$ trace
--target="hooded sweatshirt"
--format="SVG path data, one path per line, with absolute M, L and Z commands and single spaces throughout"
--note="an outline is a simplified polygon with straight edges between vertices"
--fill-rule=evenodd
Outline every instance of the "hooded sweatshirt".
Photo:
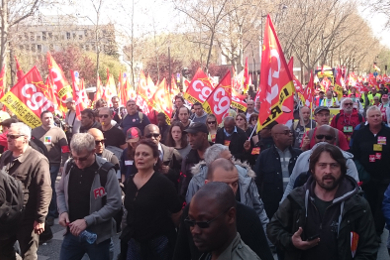
M 321 142 L 314 145 L 312 149 L 304 152 L 299 156 L 296 162 L 288 183 L 283 195 L 281 202 L 290 194 L 294 187 L 295 180 L 303 173 L 307 173 L 309 171 L 309 167 L 310 157 L 313 151 L 320 145 L 326 142 Z M 360 181 L 357 169 L 355 164 L 353 160 L 354 156 L 350 153 L 342 150 L 338 147 L 343 154 L 346 160 L 347 170 L 347 174 L 353 178 L 358 182 Z

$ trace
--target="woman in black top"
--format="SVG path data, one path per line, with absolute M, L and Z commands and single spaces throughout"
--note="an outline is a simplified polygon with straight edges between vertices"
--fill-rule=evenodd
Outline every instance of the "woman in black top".
M 167 260 L 172 258 L 173 250 L 175 244 L 176 232 L 174 223 L 178 223 L 181 212 L 181 205 L 172 182 L 162 174 L 158 172 L 161 167 L 158 148 L 154 142 L 148 139 L 144 139 L 139 142 L 135 150 L 134 161 L 138 171 L 134 176 L 130 176 L 126 183 L 125 192 L 126 195 L 124 204 L 128 213 L 127 218 L 127 226 L 124 230 L 121 237 L 122 241 L 127 243 L 127 255 L 125 259 L 138 260 L 143 260 L 156 259 Z
M 247 135 L 248 138 L 250 136 L 253 129 L 252 128 L 248 126 L 248 123 L 245 114 L 242 113 L 238 113 L 236 117 L 236 123 L 237 127 L 241 128 Z

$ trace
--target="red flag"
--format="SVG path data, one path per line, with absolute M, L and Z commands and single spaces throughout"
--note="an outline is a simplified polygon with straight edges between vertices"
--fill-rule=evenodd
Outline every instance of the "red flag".
M 290 74 L 292 77 L 295 90 L 295 91 L 299 93 L 298 95 L 300 96 L 304 95 L 302 93 L 303 91 L 303 87 L 301 83 L 295 76 L 293 72 L 293 57 L 291 57 L 290 62 L 289 60 L 288 66 L 290 73 Z
M 56 95 L 55 90 L 54 92 L 53 82 L 50 76 L 51 75 L 48 75 L 46 80 L 46 84 L 45 84 L 50 91 L 46 94 L 48 94 L 47 98 L 52 102 L 55 110 L 58 110 L 58 101 L 57 103 L 58 97 Z
M 128 77 L 125 77 L 124 80 L 124 84 L 121 84 L 121 89 L 120 93 L 121 103 L 124 105 L 126 105 L 126 103 L 130 98 L 129 92 L 130 90 L 130 86 L 128 81 Z
M 320 84 L 322 86 L 326 93 L 328 91 L 330 86 L 331 86 L 331 83 L 329 79 L 325 76 L 322 80 Z
M 247 92 L 249 88 L 249 84 L 252 83 L 249 81 L 251 81 L 249 73 L 248 62 L 248 58 L 247 56 L 245 60 L 244 73 L 244 93 L 248 93 Z
M 245 96 L 239 94 L 233 89 L 232 88 L 231 105 L 231 106 L 243 111 L 246 111 L 247 109 L 247 103 L 243 101 L 245 98 Z
M 172 75 L 171 80 L 171 94 L 174 96 L 180 93 L 180 91 L 178 87 L 177 86 L 176 81 L 174 75 Z
M 3 97 L 5 93 L 6 79 L 5 71 L 5 67 L 4 65 L 0 73 L 0 98 L 2 98 Z
M 337 73 L 335 83 L 334 91 L 337 93 L 339 101 L 343 96 L 343 93 L 345 85 L 345 84 L 344 80 L 342 76 L 341 69 L 337 69 Z
M 208 114 L 215 114 L 218 124 L 222 123 L 223 119 L 229 115 L 229 110 L 231 102 L 232 91 L 231 80 L 231 74 L 229 70 L 213 91 L 208 97 L 206 101 L 204 102 L 203 106 L 205 110 Z
M 155 94 L 157 90 L 157 86 L 155 86 L 149 75 L 147 79 L 143 71 L 141 71 L 140 76 L 139 82 L 138 83 L 137 94 L 146 101 L 149 106 L 153 106 L 153 102 L 152 102 L 154 95 Z
M 309 107 L 310 109 L 312 106 L 312 104 L 314 96 L 314 80 L 313 73 L 311 70 L 310 78 L 307 86 L 303 93 L 303 96 L 305 100 L 305 106 Z
M 23 70 L 21 68 L 16 56 L 14 56 L 16 62 L 17 74 L 18 81 L 20 81 L 21 78 L 23 78 L 24 74 Z
M 189 85 L 185 94 L 184 93 L 184 98 L 186 99 L 193 104 L 199 101 L 202 105 L 206 100 L 208 96 L 209 97 L 212 92 L 214 88 L 210 80 L 207 75 L 203 72 L 201 68 L 199 68 L 193 78 Z
M 261 109 L 259 115 L 259 120 L 257 130 L 260 130 L 274 121 L 284 124 L 289 120 L 293 119 L 293 111 L 294 101 L 293 97 L 294 91 L 294 85 L 281 47 L 271 20 L 270 15 L 268 15 L 265 30 L 261 64 L 260 95 Z
M 99 75 L 97 79 L 96 92 L 94 96 L 94 100 L 93 101 L 95 102 L 100 99 L 101 99 L 104 93 L 103 93 L 104 91 L 102 87 L 102 83 L 101 82 L 100 77 Z
M 168 87 L 165 78 L 161 81 L 161 82 L 158 87 L 158 89 L 155 93 L 153 99 L 153 101 L 155 105 L 155 110 L 163 112 L 166 116 L 166 121 L 169 125 L 170 124 L 170 120 L 173 109 L 173 105 L 171 100 L 171 96 L 168 91 Z
M 107 81 L 105 90 L 103 95 L 102 98 L 105 99 L 109 106 L 112 106 L 112 100 L 111 102 L 112 97 L 117 96 L 117 91 L 114 79 L 113 77 L 110 77 L 109 70 L 107 67 Z
M 37 68 L 34 66 L 21 80 L 6 93 L 0 101 L 6 105 L 19 119 L 32 128 L 37 127 L 41 125 L 40 115 L 44 110 L 54 111 L 53 103 L 47 98 L 51 90 L 44 84 Z
M 57 97 L 58 95 L 58 100 L 59 110 L 65 113 L 67 110 L 66 104 L 65 102 L 67 98 L 72 97 L 72 88 L 67 81 L 64 74 L 62 70 L 57 64 L 51 55 L 48 51 L 47 55 L 49 71 L 49 76 L 50 74 L 52 81 L 53 79 L 53 87 Z
M 75 77 L 74 73 L 71 69 L 72 80 L 73 100 L 75 101 L 76 111 L 75 111 L 77 119 L 81 120 L 81 111 L 83 111 L 87 107 L 85 103 L 85 99 L 86 95 L 85 91 L 82 86 L 82 81 Z

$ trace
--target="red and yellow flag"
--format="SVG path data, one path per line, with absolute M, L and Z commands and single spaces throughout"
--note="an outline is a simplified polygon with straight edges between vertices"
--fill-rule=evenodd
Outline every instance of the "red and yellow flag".
M 222 123 L 223 119 L 229 115 L 229 110 L 231 103 L 232 89 L 231 74 L 229 70 L 225 75 L 220 82 L 208 97 L 204 103 L 203 106 L 205 110 L 208 114 L 215 114 L 218 124 Z
M 114 78 L 110 76 L 108 67 L 107 69 L 107 81 L 104 93 L 102 97 L 102 98 L 106 100 L 109 106 L 112 106 L 112 100 L 111 102 L 112 97 L 117 96 L 117 89 L 116 87 Z
M 245 96 L 241 95 L 238 93 L 233 89 L 232 88 L 231 105 L 231 106 L 240 110 L 245 111 L 247 110 L 247 103 L 243 101 L 245 98 Z
M 6 81 L 5 67 L 4 65 L 0 73 L 0 98 L 2 98 L 3 97 L 5 93 Z
M 120 96 L 121 104 L 124 105 L 126 105 L 126 102 L 130 99 L 130 95 L 129 93 L 131 89 L 131 87 L 129 83 L 128 77 L 126 77 L 122 79 L 124 81 L 122 85 L 121 83 Z
M 99 75 L 97 79 L 96 92 L 94 96 L 94 100 L 93 101 L 95 102 L 100 99 L 101 99 L 104 93 L 104 92 L 100 78 L 100 77 Z
M 32 128 L 37 127 L 41 125 L 40 115 L 44 110 L 54 111 L 53 103 L 47 98 L 50 94 L 51 90 L 44 84 L 37 68 L 34 66 L 25 76 L 2 97 L 0 101 L 10 109 L 19 119 Z
M 22 77 L 23 79 L 24 74 L 23 70 L 22 70 L 20 65 L 18 61 L 16 56 L 14 56 L 16 64 L 17 72 L 17 77 L 19 82 Z
M 66 102 L 65 104 L 66 99 L 72 97 L 72 88 L 69 83 L 68 83 L 62 70 L 57 64 L 51 55 L 48 51 L 47 55 L 49 71 L 49 75 L 50 75 L 53 82 L 53 84 L 54 90 L 58 99 L 57 101 L 59 106 L 58 109 L 63 112 L 67 112 Z
M 48 75 L 45 84 L 50 91 L 46 94 L 48 94 L 47 98 L 52 102 L 55 110 L 58 110 L 58 97 L 56 97 L 56 93 L 54 91 L 53 83 L 51 78 L 50 75 Z
M 184 94 L 184 98 L 193 104 L 197 102 L 199 102 L 202 104 L 206 101 L 207 97 L 211 94 L 214 88 L 210 80 L 207 75 L 203 72 L 201 68 L 197 68 L 199 69 L 197 71 Z
M 303 93 L 303 96 L 305 100 L 305 106 L 309 107 L 310 109 L 312 106 L 312 105 L 314 97 L 314 80 L 313 73 L 311 70 L 310 78 L 307 86 Z
M 265 29 L 261 65 L 260 93 L 259 94 L 261 105 L 257 130 L 258 131 L 270 124 L 271 122 L 276 121 L 279 123 L 284 124 L 289 120 L 293 119 L 293 114 L 294 98 L 293 100 L 294 88 L 293 81 L 289 70 L 273 25 L 270 16 L 268 14 Z
M 153 103 L 155 104 L 154 108 L 158 111 L 162 112 L 166 115 L 165 116 L 167 124 L 170 124 L 170 120 L 173 109 L 173 105 L 171 100 L 171 96 L 169 93 L 168 88 L 165 77 L 160 83 L 158 87 L 158 89 L 155 93 L 153 99 Z

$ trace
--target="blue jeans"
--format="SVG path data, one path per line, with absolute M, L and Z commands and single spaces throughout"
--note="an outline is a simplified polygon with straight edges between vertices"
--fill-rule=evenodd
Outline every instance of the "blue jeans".
M 56 198 L 55 186 L 56 182 L 56 178 L 57 178 L 60 167 L 60 165 L 50 165 L 51 186 L 52 190 L 52 196 L 49 207 L 48 216 L 56 218 L 58 217 L 57 207 Z
M 110 243 L 111 239 L 108 239 L 98 244 L 94 243 L 95 244 L 90 244 L 85 241 L 80 242 L 78 237 L 74 236 L 69 231 L 64 237 L 63 243 L 62 243 L 60 255 L 60 260 L 81 260 L 86 252 L 90 259 L 97 260 L 106 260 L 110 259 L 109 252 Z

